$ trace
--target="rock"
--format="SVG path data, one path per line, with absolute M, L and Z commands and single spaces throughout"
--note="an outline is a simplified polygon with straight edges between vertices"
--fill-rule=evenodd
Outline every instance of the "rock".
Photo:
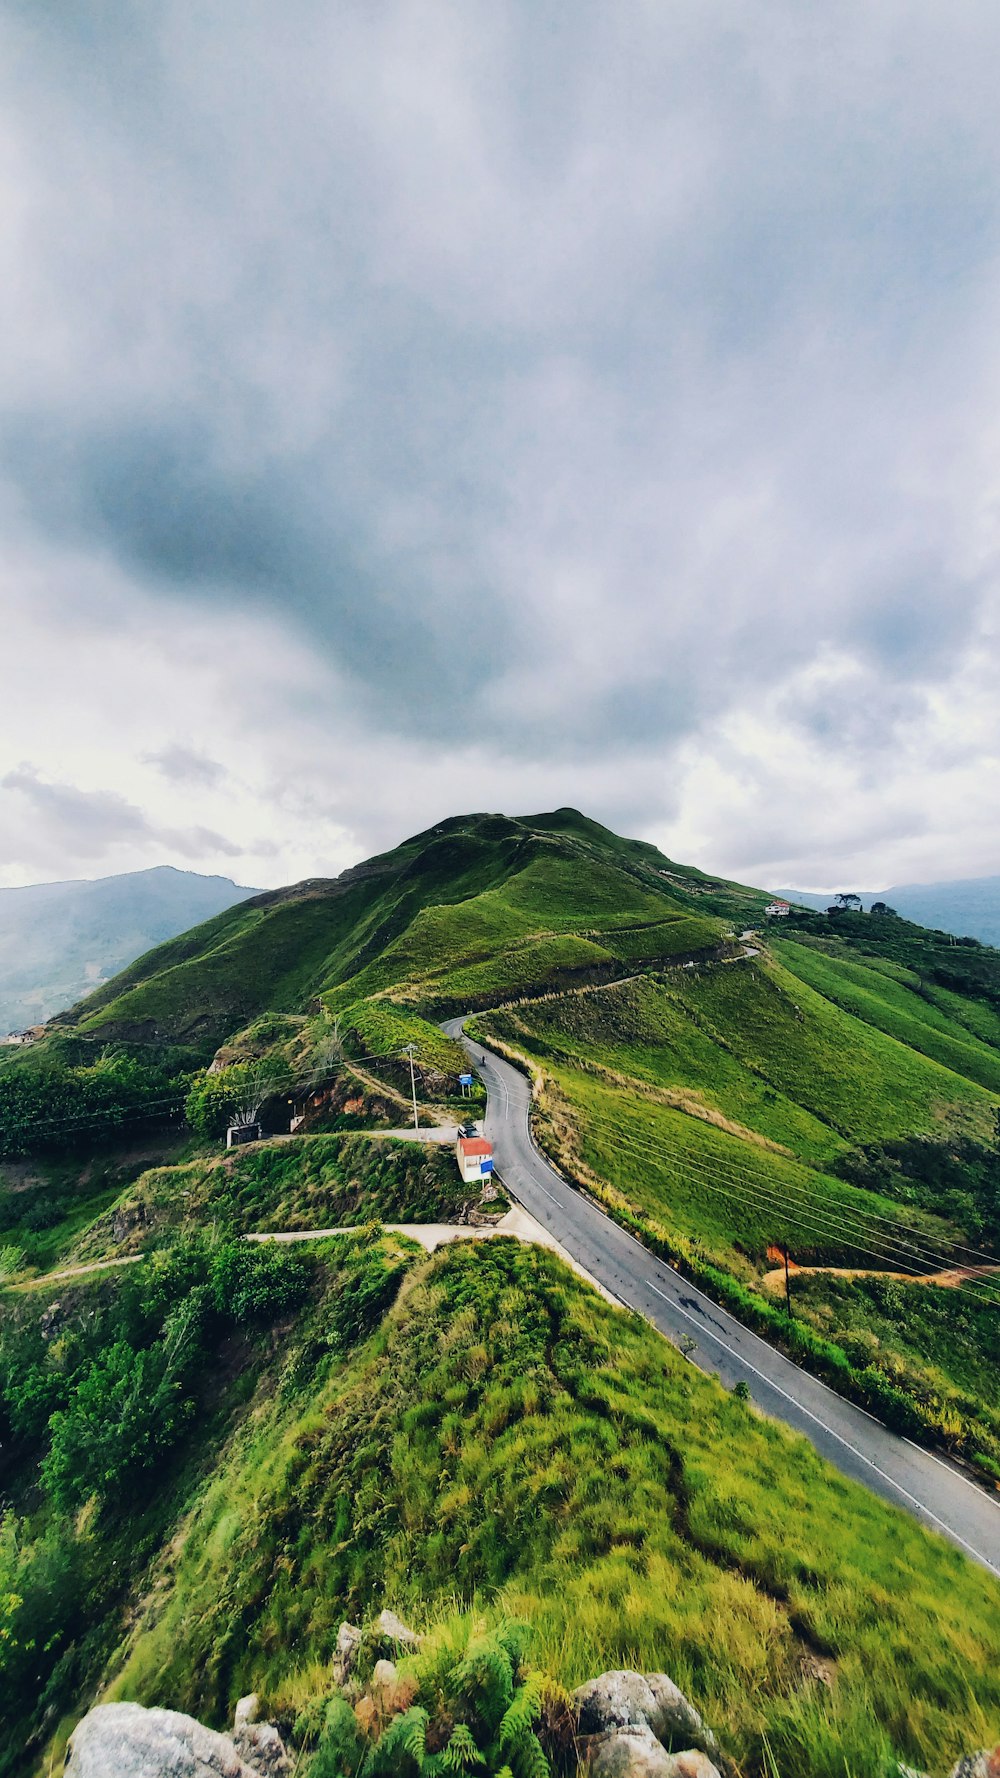
M 421 1645 L 423 1638 L 403 1624 L 396 1614 L 388 1610 L 383 1610 L 377 1619 L 375 1628 L 382 1637 L 405 1648 L 416 1649 Z
M 380 1723 L 380 1714 L 373 1698 L 366 1694 L 360 1698 L 354 1707 L 354 1715 L 359 1728 L 368 1739 L 377 1735 Z
M 255 1722 L 245 1722 L 236 1729 L 233 1739 L 237 1753 L 249 1768 L 263 1778 L 282 1778 L 293 1771 L 292 1763 L 278 1730 L 273 1724 Z
M 378 1690 L 393 1690 L 398 1677 L 396 1665 L 392 1661 L 383 1659 L 378 1661 L 375 1665 L 372 1677 L 372 1688 Z
M 39 1330 L 44 1341 L 48 1342 L 56 1337 L 65 1318 L 65 1313 L 61 1300 L 54 1300 L 44 1311 L 39 1319 Z
M 234 1719 L 234 1731 L 238 1731 L 243 1726 L 256 1723 L 259 1719 L 260 1709 L 260 1701 L 257 1693 L 251 1693 L 239 1700 L 236 1705 Z
M 333 1682 L 338 1686 L 343 1686 L 349 1676 L 356 1657 L 357 1650 L 362 1640 L 362 1630 L 345 1621 L 341 1625 L 338 1633 L 332 1665 Z
M 719 1770 L 703 1749 L 690 1749 L 667 1756 L 669 1763 L 668 1770 L 669 1778 L 722 1778 Z
M 673 1778 L 672 1756 L 666 1751 L 648 1726 L 638 1724 L 595 1733 L 588 1737 L 582 1749 L 591 1778 Z
M 244 1762 L 230 1737 L 214 1732 L 185 1714 L 163 1709 L 147 1709 L 135 1703 L 114 1703 L 95 1706 L 78 1724 L 70 1739 L 64 1778 L 161 1778 L 255 1778 L 260 1770 Z
M 145 1226 L 148 1220 L 146 1208 L 142 1203 L 123 1207 L 116 1211 L 112 1220 L 112 1237 L 116 1244 L 123 1243 L 137 1228 Z
M 663 1673 L 649 1673 L 644 1676 L 655 1701 L 655 1712 L 648 1717 L 649 1725 L 660 1740 L 681 1740 L 713 1751 L 716 1745 L 714 1735 L 705 1726 L 699 1713 L 669 1677 Z
M 639 1673 L 625 1670 L 615 1670 L 604 1673 L 581 1686 L 573 1693 L 580 1735 L 596 1735 L 623 1728 L 651 1728 L 658 1711 L 656 1696 L 646 1678 Z
M 953 1768 L 949 1778 L 1000 1778 L 1000 1744 L 991 1751 L 985 1749 L 963 1756 Z

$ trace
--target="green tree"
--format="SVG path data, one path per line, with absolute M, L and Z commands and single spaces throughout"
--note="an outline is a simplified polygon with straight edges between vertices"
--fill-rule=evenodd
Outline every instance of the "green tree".
M 153 1467 L 172 1449 L 195 1410 L 190 1386 L 200 1349 L 201 1318 L 205 1306 L 199 1292 L 192 1292 L 168 1317 L 157 1345 L 137 1351 L 121 1338 L 100 1353 L 78 1381 L 65 1407 L 55 1410 L 49 1422 L 51 1444 L 41 1466 L 42 1478 L 57 1506 L 72 1512 L 93 1495 L 102 1502 L 116 1500 L 137 1475 Z
M 230 1241 L 220 1246 L 212 1260 L 211 1289 L 216 1312 L 237 1323 L 261 1322 L 289 1312 L 301 1304 L 308 1292 L 313 1272 L 312 1263 L 301 1254 L 294 1254 L 269 1243 Z
M 223 1136 L 230 1124 L 253 1124 L 269 1101 L 284 1093 L 290 1080 L 290 1070 L 282 1058 L 266 1057 L 261 1060 L 235 1064 L 197 1077 L 187 1097 L 185 1110 L 188 1122 L 197 1133 L 205 1137 Z

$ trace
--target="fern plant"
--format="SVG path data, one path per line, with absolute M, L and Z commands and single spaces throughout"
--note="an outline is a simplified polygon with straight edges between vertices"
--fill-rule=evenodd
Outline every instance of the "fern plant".
M 526 1666 L 528 1638 L 526 1626 L 506 1619 L 487 1631 L 462 1619 L 442 1627 L 425 1649 L 402 1664 L 401 1671 L 417 1682 L 417 1700 L 386 1725 L 376 1742 L 366 1742 L 348 1705 L 339 1699 L 328 1707 L 321 1743 L 309 1768 L 309 1778 L 550 1778 L 549 1763 L 536 1730 L 550 1685 L 545 1675 Z

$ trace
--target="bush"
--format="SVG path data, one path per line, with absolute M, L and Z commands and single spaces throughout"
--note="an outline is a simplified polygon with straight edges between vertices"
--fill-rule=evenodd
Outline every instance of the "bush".
M 262 1322 L 290 1312 L 300 1305 L 308 1294 L 314 1270 L 314 1261 L 299 1253 L 292 1253 L 272 1243 L 233 1241 L 221 1246 L 214 1257 L 211 1268 L 211 1288 L 214 1305 L 219 1313 L 237 1323 Z

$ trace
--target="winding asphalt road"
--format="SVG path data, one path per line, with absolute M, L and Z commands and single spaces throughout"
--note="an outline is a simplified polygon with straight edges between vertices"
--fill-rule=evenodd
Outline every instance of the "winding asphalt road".
M 1000 1576 L 1000 1503 L 948 1462 L 894 1433 L 862 1409 L 851 1404 L 768 1345 L 613 1222 L 586 1197 L 565 1182 L 534 1145 L 529 1124 L 530 1084 L 517 1069 L 465 1036 L 463 1018 L 447 1022 L 444 1030 L 463 1042 L 488 1090 L 485 1133 L 493 1144 L 497 1168 L 510 1195 L 551 1231 L 571 1256 L 624 1305 L 639 1312 L 676 1344 L 687 1336 L 696 1342 L 690 1358 L 729 1386 L 743 1380 L 763 1411 L 805 1434 L 820 1453 L 844 1473 L 945 1536 L 989 1570 Z

